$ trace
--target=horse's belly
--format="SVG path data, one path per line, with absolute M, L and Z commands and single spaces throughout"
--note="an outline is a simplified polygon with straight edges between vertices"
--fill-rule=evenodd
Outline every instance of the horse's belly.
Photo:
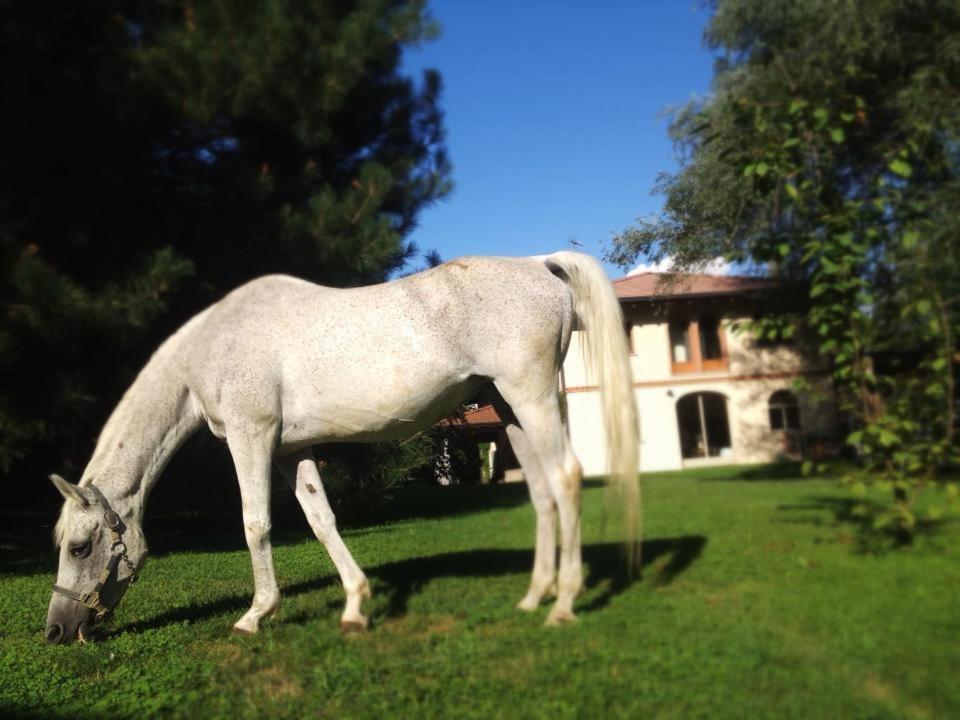
M 374 397 L 366 397 L 366 393 L 358 392 L 349 398 L 334 399 L 317 397 L 310 403 L 306 397 L 293 398 L 284 404 L 281 448 L 290 449 L 325 442 L 370 442 L 404 438 L 429 427 L 440 418 L 454 410 L 480 387 L 483 381 L 476 378 L 453 380 L 443 387 L 422 388 L 418 391 L 393 392 L 381 387 Z
M 295 448 L 325 442 L 359 442 L 392 439 L 408 436 L 424 428 L 411 418 L 385 416 L 362 408 L 344 407 L 329 407 L 319 414 L 303 414 L 290 418 L 285 417 L 281 434 L 281 447 L 286 448 L 290 447 Z

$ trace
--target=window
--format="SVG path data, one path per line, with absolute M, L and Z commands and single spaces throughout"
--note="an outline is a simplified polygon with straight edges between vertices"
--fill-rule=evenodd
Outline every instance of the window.
M 731 452 L 730 432 L 725 397 L 717 392 L 700 392 L 683 396 L 677 403 L 677 414 L 682 457 L 685 459 L 728 456 Z
M 673 373 L 681 373 L 723 370 L 728 366 L 728 360 L 724 335 L 718 317 L 706 315 L 696 320 L 676 319 L 669 322 L 669 338 L 672 368 Z
M 671 321 L 669 325 L 669 331 L 672 362 L 675 369 L 679 366 L 691 365 L 688 370 L 694 369 L 691 362 L 691 353 L 689 323 L 685 321 Z
M 626 321 L 624 323 L 624 330 L 627 342 L 628 350 L 631 355 L 635 353 L 632 329 L 633 331 L 633 323 Z
M 719 320 L 714 317 L 706 316 L 699 319 L 699 329 L 701 352 L 703 360 L 716 360 L 721 359 L 723 355 L 723 351 L 720 340 L 720 333 Z
M 789 430 L 796 431 L 801 429 L 799 406 L 796 396 L 791 392 L 784 390 L 773 392 L 769 399 L 769 415 L 771 431 L 784 431 Z

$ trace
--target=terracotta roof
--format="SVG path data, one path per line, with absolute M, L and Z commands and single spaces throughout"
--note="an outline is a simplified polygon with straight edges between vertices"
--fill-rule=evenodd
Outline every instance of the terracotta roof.
M 500 425 L 502 421 L 491 404 L 479 406 L 475 409 L 465 411 L 461 417 L 455 415 L 441 420 L 439 424 L 443 426 L 479 426 Z
M 648 300 L 695 296 L 731 296 L 772 287 L 776 284 L 773 279 L 762 277 L 697 274 L 686 274 L 672 275 L 665 273 L 645 272 L 632 275 L 612 281 L 615 291 L 619 299 Z

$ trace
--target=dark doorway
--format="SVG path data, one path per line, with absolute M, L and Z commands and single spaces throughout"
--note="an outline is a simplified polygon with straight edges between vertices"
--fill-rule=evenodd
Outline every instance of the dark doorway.
M 677 403 L 677 413 L 682 457 L 686 459 L 712 457 L 719 457 L 729 452 L 731 447 L 731 442 L 726 403 L 726 399 L 722 394 L 713 392 L 702 392 L 685 395 Z

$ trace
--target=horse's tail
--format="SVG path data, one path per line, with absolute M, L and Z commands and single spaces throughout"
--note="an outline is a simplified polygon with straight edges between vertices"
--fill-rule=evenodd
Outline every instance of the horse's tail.
M 608 450 L 608 480 L 620 492 L 624 516 L 625 541 L 629 568 L 633 571 L 640 569 L 641 493 L 638 472 L 640 442 L 637 409 L 633 392 L 629 353 L 621 308 L 612 286 L 598 262 L 586 255 L 563 251 L 544 257 L 545 264 L 565 281 L 571 290 L 575 313 L 583 333 L 587 372 L 598 379 L 601 393 L 603 421 Z

